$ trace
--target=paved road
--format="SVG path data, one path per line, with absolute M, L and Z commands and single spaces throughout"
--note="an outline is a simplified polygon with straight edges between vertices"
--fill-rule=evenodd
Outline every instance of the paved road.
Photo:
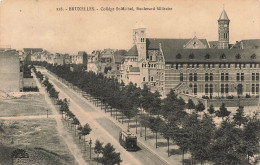
M 118 135 L 121 129 L 118 125 L 108 118 L 108 116 L 101 111 L 96 108 L 82 97 L 77 94 L 70 89 L 54 77 L 55 76 L 50 75 L 45 69 L 40 71 L 48 76 L 50 80 L 58 91 L 60 91 L 60 98 L 65 97 L 70 99 L 70 109 L 77 117 L 83 126 L 85 123 L 89 123 L 93 130 L 92 131 L 90 137 L 94 138 L 106 143 L 110 142 L 115 147 L 117 152 L 119 151 L 123 160 L 122 164 L 131 164 L 135 165 L 139 164 L 156 165 L 163 165 L 168 163 L 163 161 L 145 147 L 139 143 L 138 146 L 142 149 L 136 152 L 128 152 L 119 144 L 118 139 Z

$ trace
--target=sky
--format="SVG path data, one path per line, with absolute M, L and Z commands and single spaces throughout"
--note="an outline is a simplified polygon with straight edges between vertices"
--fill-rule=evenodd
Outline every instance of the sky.
M 135 26 L 136 22 L 141 22 L 145 25 L 148 38 L 192 38 L 196 35 L 199 38 L 205 38 L 209 41 L 214 41 L 218 39 L 218 25 L 217 21 L 224 7 L 230 20 L 230 44 L 243 39 L 260 39 L 260 0 L 166 0 L 71 0 L 3 0 L 0 3 L 0 46 L 10 45 L 13 49 L 32 48 L 42 48 L 53 53 L 57 52 L 75 54 L 79 51 L 86 51 L 90 53 L 94 50 L 107 48 L 118 49 L 130 49 L 133 44 L 133 32 L 132 30 Z M 168 11 L 101 11 L 101 7 L 135 7 L 150 7 L 168 7 L 173 9 Z M 66 11 L 70 7 L 93 7 L 99 10 L 91 11 Z M 62 7 L 64 11 L 57 11 L 56 9 Z

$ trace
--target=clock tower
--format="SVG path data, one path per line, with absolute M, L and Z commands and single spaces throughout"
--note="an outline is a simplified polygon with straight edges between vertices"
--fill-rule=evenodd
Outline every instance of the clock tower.
M 229 41 L 229 23 L 230 21 L 227 15 L 225 10 L 223 8 L 223 10 L 218 20 L 218 49 L 228 49 Z

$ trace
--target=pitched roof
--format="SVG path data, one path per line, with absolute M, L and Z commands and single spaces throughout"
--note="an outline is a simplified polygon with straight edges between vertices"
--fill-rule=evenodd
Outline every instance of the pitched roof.
M 260 39 L 253 39 L 249 40 L 241 40 L 242 48 L 245 49 L 260 49 Z
M 218 41 L 211 41 L 207 42 L 209 43 L 211 49 L 217 49 L 218 47 Z
M 114 52 L 114 55 L 115 63 L 121 63 L 122 61 L 122 57 L 126 52 L 126 50 L 118 50 Z
M 191 40 L 193 39 L 189 38 L 191 39 L 168 39 L 152 38 L 147 38 L 146 42 L 147 44 L 147 49 L 159 49 L 159 43 L 161 43 L 163 49 L 169 49 L 167 48 L 178 49 L 183 49 L 184 45 L 185 45 Z M 206 45 L 206 48 L 210 48 L 208 46 L 208 44 L 206 39 L 197 39 L 201 42 L 205 45 Z
M 138 51 L 136 45 L 135 45 L 124 55 L 127 56 L 138 56 Z
M 206 62 L 204 63 L 213 62 L 219 63 L 232 62 L 248 62 L 246 63 L 255 62 L 260 62 L 260 49 L 250 49 L 252 50 L 246 49 L 195 49 L 175 49 L 169 48 L 171 49 L 167 49 L 163 50 L 164 57 L 166 62 L 189 63 L 201 63 Z M 255 56 L 256 58 L 254 59 L 251 57 Z M 237 58 L 237 56 L 239 56 L 242 58 Z M 209 56 L 209 58 L 206 57 Z
M 140 72 L 140 68 L 138 67 L 131 67 L 129 68 L 130 72 Z
M 227 15 L 225 10 L 223 8 L 223 10 L 219 18 L 219 20 L 229 20 L 228 16 Z

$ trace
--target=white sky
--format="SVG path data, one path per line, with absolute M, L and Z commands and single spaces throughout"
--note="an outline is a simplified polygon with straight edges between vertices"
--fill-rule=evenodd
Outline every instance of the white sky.
M 195 33 L 198 38 L 206 38 L 208 41 L 217 40 L 217 21 L 223 9 L 223 4 L 225 4 L 225 9 L 230 20 L 230 42 L 233 43 L 236 41 L 244 39 L 260 39 L 260 1 L 256 0 L 179 0 L 169 1 L 171 0 L 105 0 L 3 0 L 0 4 L 0 45 L 10 45 L 15 49 L 21 49 L 25 47 L 40 47 L 52 52 L 73 53 L 83 50 L 89 53 L 95 49 L 113 48 L 118 49 L 130 49 L 132 45 L 132 31 L 136 21 L 142 20 L 147 29 L 147 38 L 193 38 Z M 173 11 L 137 11 L 105 12 L 100 11 L 100 7 L 172 7 Z M 75 12 L 65 11 L 61 12 L 55 11 L 57 7 L 69 8 L 74 6 L 95 7 L 99 11 L 89 12 Z

